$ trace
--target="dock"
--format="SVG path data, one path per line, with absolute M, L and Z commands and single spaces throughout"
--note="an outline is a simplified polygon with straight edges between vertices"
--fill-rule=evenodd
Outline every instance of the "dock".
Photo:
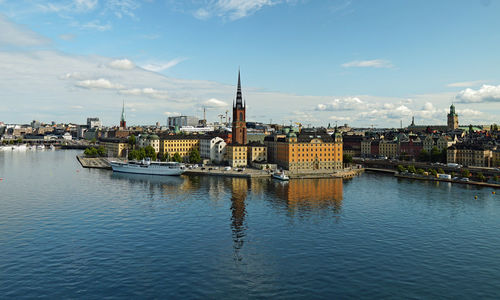
M 76 157 L 77 159 L 80 163 L 83 168 L 89 168 L 106 169 L 111 170 L 111 167 L 109 162 L 113 160 L 116 160 L 116 158 L 100 157 L 86 157 L 83 155 L 77 155 Z

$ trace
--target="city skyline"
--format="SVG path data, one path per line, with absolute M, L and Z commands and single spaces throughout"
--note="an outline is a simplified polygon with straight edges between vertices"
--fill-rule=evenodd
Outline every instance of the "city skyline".
M 237 69 L 240 65 L 244 98 L 248 101 L 247 120 L 288 124 L 290 120 L 317 125 L 339 122 L 359 127 L 396 127 L 409 125 L 413 115 L 418 124 L 445 124 L 449 106 L 454 101 L 461 124 L 487 124 L 498 122 L 500 111 L 500 81 L 495 69 L 500 59 L 495 55 L 500 49 L 500 38 L 494 29 L 498 27 L 499 2 L 482 0 L 459 3 L 449 1 L 412 3 L 396 1 L 370 3 L 359 1 L 333 1 L 320 3 L 311 1 L 133 1 L 68 0 L 64 1 L 18 1 L 0 0 L 0 96 L 4 104 L 0 109 L 0 121 L 8 123 L 27 123 L 32 120 L 84 123 L 88 116 L 99 116 L 106 126 L 119 123 L 121 105 L 124 100 L 128 124 L 165 124 L 167 117 L 179 114 L 202 116 L 202 106 L 207 107 L 207 117 L 214 122 L 220 113 L 230 110 L 235 94 Z

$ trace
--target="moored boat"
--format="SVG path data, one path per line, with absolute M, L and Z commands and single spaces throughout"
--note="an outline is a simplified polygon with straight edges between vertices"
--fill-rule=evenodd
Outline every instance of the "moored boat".
M 279 179 L 277 180 L 287 181 L 289 180 L 289 176 L 287 175 L 282 171 L 283 172 L 277 172 L 272 174 L 272 178 Z
M 169 175 L 174 176 L 183 174 L 185 172 L 186 168 L 184 164 L 176 162 L 154 162 L 147 159 L 140 161 L 135 161 L 121 162 L 115 161 L 109 162 L 114 172 L 131 173 L 137 174 L 158 175 Z

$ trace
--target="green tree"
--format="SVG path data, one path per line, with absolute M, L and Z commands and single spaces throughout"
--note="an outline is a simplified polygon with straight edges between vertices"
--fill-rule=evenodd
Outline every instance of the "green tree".
M 431 151 L 430 156 L 431 162 L 437 162 L 441 160 L 442 153 L 441 152 L 437 147 L 433 147 Z
M 465 169 L 461 169 L 461 176 L 464 177 L 470 177 L 470 171 L 468 169 L 464 168 Z
M 420 168 L 416 170 L 416 173 L 420 175 L 423 175 L 425 171 L 423 171 L 425 170 Z
M 445 174 L 445 171 L 441 168 L 440 168 L 436 171 L 440 174 Z
M 410 165 L 409 167 L 408 165 L 408 172 L 415 174 L 417 172 L 414 165 Z
M 398 172 L 401 173 L 407 170 L 406 169 L 403 165 L 398 165 L 397 168 Z
M 96 138 L 92 138 L 90 141 L 91 144 L 95 145 L 96 141 L 97 142 Z
M 135 149 L 136 141 L 136 139 L 135 134 L 134 136 L 133 134 L 129 136 L 128 139 L 128 143 L 131 147 L 131 149 Z
M 478 172 L 477 175 L 478 180 L 482 182 L 483 182 L 487 179 L 486 178 L 482 172 Z
M 493 180 L 497 182 L 500 181 L 500 179 L 498 175 L 495 175 L 493 178 Z
M 137 152 L 139 151 L 135 150 L 130 150 L 128 153 L 128 159 L 131 160 L 138 160 L 138 154 Z
M 199 151 L 195 148 L 190 152 L 189 157 L 189 162 L 192 163 L 200 163 L 201 161 L 201 159 Z
M 456 172 L 451 172 L 451 174 L 450 174 L 452 178 L 455 177 L 456 177 Z
M 179 163 L 182 162 L 182 158 L 178 152 L 177 152 L 173 155 L 172 160 L 172 161 L 179 162 Z
M 418 158 L 418 160 L 424 162 L 430 161 L 430 159 L 431 157 L 429 152 L 425 150 L 423 150 L 419 153 Z
M 97 157 L 99 155 L 98 151 L 99 150 L 93 147 L 89 147 L 84 150 L 84 155 L 90 157 Z
M 107 155 L 107 149 L 103 146 L 99 146 L 97 149 L 97 154 L 102 157 L 108 156 Z
M 353 161 L 353 159 L 351 155 L 347 154 L 343 154 L 343 162 L 349 164 L 351 164 Z
M 433 170 L 432 168 L 428 170 L 428 173 L 434 176 L 437 176 L 437 172 L 438 173 L 434 168 Z
M 145 157 L 149 157 L 152 160 L 156 160 L 156 154 L 155 149 L 151 146 L 149 145 L 144 148 L 145 153 Z

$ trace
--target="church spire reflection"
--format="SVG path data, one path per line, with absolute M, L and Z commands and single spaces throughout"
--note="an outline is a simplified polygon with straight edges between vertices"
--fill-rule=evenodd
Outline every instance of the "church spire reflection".
M 231 200 L 231 225 L 233 241 L 234 255 L 236 260 L 241 261 L 242 259 L 239 252 L 242 247 L 243 247 L 246 227 L 245 222 L 246 208 L 245 201 L 247 196 L 248 186 L 248 179 L 242 178 L 231 178 L 232 185 L 231 186 L 232 191 Z

